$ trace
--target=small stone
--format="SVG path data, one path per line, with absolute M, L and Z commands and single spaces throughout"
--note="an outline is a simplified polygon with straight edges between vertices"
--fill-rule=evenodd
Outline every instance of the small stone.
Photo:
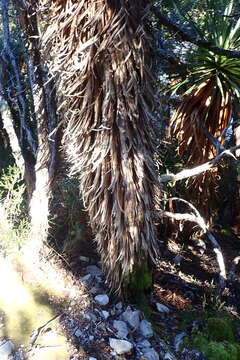
M 85 313 L 83 313 L 82 317 L 86 320 L 92 321 L 96 322 L 97 320 L 97 318 L 95 314 L 89 311 Z
M 95 296 L 95 298 L 94 298 L 97 303 L 101 306 L 105 306 L 109 303 L 109 299 L 108 295 L 104 294 L 100 295 Z
M 82 280 L 83 284 L 88 287 L 91 286 L 91 285 L 94 279 L 93 276 L 94 275 L 88 274 L 86 275 L 82 278 Z
M 108 318 L 110 315 L 108 311 L 103 310 L 102 312 L 101 312 L 103 317 L 105 320 L 108 319 Z
M 124 321 L 118 320 L 114 320 L 114 321 L 113 325 L 116 330 L 118 330 L 117 338 L 118 337 L 120 339 L 126 339 L 128 335 L 129 331 L 128 330 L 127 325 Z
M 14 350 L 14 346 L 12 342 L 10 341 L 6 341 L 0 345 L 0 359 L 3 360 L 7 360 L 8 358 Z
M 184 349 L 183 350 L 181 354 L 180 360 L 206 360 L 206 359 L 202 353 L 196 350 L 192 350 Z
M 147 340 L 144 340 L 138 343 L 138 345 L 139 347 L 143 348 L 147 348 L 151 347 L 151 343 Z
M 175 336 L 174 343 L 174 347 L 176 352 L 178 352 L 180 349 L 180 347 L 183 341 L 184 337 L 188 336 L 187 335 L 185 332 L 181 332 L 183 333 L 180 333 Z
M 74 334 L 75 334 L 76 337 L 82 337 L 83 336 L 82 332 L 78 329 L 77 329 Z
M 117 310 L 121 310 L 123 305 L 122 306 L 122 302 L 118 302 L 115 306 Z
M 144 349 L 143 352 L 144 356 L 142 360 L 144 359 L 145 360 L 159 360 L 159 354 L 154 350 L 156 349 L 150 348 L 148 349 Z
M 157 310 L 160 312 L 165 313 L 169 313 L 170 311 L 170 309 L 166 306 L 160 303 L 156 303 Z
M 79 260 L 83 262 L 89 263 L 89 258 L 84 256 L 79 256 Z
M 142 334 L 144 338 L 151 338 L 153 336 L 153 332 L 151 323 L 146 320 L 142 320 L 140 324 L 140 328 L 141 334 Z
M 96 285 L 92 287 L 89 291 L 91 292 L 89 293 L 95 294 L 99 294 L 104 291 L 102 287 L 98 284 L 96 284 Z
M 138 328 L 138 327 L 140 323 L 140 311 L 138 310 L 132 311 L 130 307 L 127 307 L 126 311 L 122 314 L 123 319 L 134 329 Z
M 94 340 L 94 336 L 92 335 L 90 335 L 89 338 L 90 341 L 93 341 Z
M 129 353 L 133 348 L 133 346 L 129 341 L 116 339 L 112 338 L 109 338 L 109 343 L 111 347 L 116 353 L 120 355 L 122 354 Z
M 95 265 L 90 265 L 86 267 L 85 270 L 88 273 L 95 276 L 101 276 L 102 274 L 102 272 L 100 268 Z
M 164 355 L 163 360 L 176 360 L 176 357 L 172 354 L 168 352 L 169 353 L 167 353 Z
M 98 360 L 94 357 L 89 357 L 89 360 Z
M 173 260 L 176 265 L 180 265 L 180 264 L 183 259 L 181 255 L 177 254 L 174 258 Z

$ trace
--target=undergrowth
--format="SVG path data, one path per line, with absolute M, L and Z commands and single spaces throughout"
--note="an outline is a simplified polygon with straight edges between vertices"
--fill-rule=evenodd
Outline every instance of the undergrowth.
M 9 166 L 7 169 L 3 170 L 0 179 L 0 215 L 1 219 L 0 226 L 0 249 L 3 251 L 10 251 L 19 250 L 24 245 L 27 240 L 30 228 L 30 224 L 27 213 L 27 205 L 25 199 L 25 186 L 21 178 L 21 171 L 15 166 Z

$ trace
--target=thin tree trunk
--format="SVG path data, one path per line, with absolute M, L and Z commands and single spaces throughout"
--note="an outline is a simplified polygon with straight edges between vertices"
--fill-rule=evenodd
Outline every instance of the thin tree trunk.
M 37 129 L 38 145 L 35 168 L 35 173 L 36 179 L 35 186 L 30 203 L 30 210 L 32 229 L 31 238 L 32 236 L 31 247 L 32 253 L 39 255 L 43 248 L 44 243 L 47 242 L 49 221 L 49 203 L 51 195 L 51 187 L 55 172 L 57 148 L 56 135 L 55 129 L 57 123 L 54 93 L 52 87 L 52 82 L 48 82 L 47 72 L 43 66 L 43 61 L 40 51 L 40 35 L 38 30 L 37 7 L 36 2 L 31 0 L 24 2 L 20 0 L 16 0 L 15 3 L 18 13 L 25 46 L 28 48 L 27 59 L 28 75 L 33 98 L 34 108 L 37 125 Z
M 20 169 L 25 180 L 29 198 L 31 197 L 35 184 L 35 177 L 33 169 L 34 163 L 34 159 L 36 152 L 36 143 L 30 127 L 27 120 L 29 117 L 29 110 L 27 106 L 26 93 L 23 83 L 20 67 L 17 59 L 18 55 L 13 52 L 11 34 L 9 22 L 9 13 L 11 3 L 7 0 L 2 0 L 1 5 L 1 13 L 3 29 L 3 49 L 0 58 L 0 84 L 1 110 L 4 126 L 9 138 L 14 158 L 17 165 Z M 30 152 L 32 156 L 28 156 Z

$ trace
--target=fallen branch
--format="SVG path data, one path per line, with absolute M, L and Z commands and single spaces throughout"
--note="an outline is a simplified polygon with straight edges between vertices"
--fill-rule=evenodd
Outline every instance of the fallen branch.
M 167 174 L 163 174 L 160 178 L 160 182 L 163 183 L 172 182 L 176 182 L 190 177 L 195 176 L 207 171 L 211 170 L 222 158 L 226 156 L 230 156 L 234 158 L 234 160 L 239 160 L 234 156 L 233 152 L 238 149 L 240 149 L 240 145 L 229 148 L 223 151 L 213 159 L 203 164 L 191 169 L 185 169 L 180 172 L 176 174 L 171 174 L 173 173 Z
M 240 264 L 240 256 L 237 256 L 237 258 L 236 256 L 232 262 L 228 276 L 228 280 L 231 281 L 233 280 L 234 274 L 235 274 L 237 265 Z
M 217 289 L 217 294 L 220 295 L 224 289 L 225 288 L 226 276 L 226 272 L 223 255 L 221 249 L 221 248 L 214 236 L 213 236 L 211 232 L 207 232 L 206 236 L 207 236 L 208 239 L 213 246 L 213 251 L 215 252 L 220 271 L 219 276 L 219 285 Z
M 32 336 L 31 348 L 32 346 L 33 348 L 39 336 L 42 332 L 42 331 L 48 324 L 56 319 L 62 315 L 57 315 L 53 317 L 53 318 L 49 320 L 43 325 L 36 330 L 34 332 Z
M 226 270 L 225 266 L 224 259 L 221 248 L 219 244 L 213 235 L 209 230 L 208 226 L 199 212 L 192 204 L 183 199 L 177 198 L 170 198 L 166 201 L 172 200 L 171 201 L 177 200 L 187 204 L 195 213 L 175 213 L 164 211 L 160 211 L 161 216 L 171 218 L 178 221 L 188 221 L 196 223 L 203 231 L 213 248 L 213 250 L 216 255 L 217 262 L 219 267 L 219 283 L 217 289 L 217 294 L 220 295 L 224 289 L 227 277 L 226 274 Z M 240 257 L 235 261 L 240 262 Z

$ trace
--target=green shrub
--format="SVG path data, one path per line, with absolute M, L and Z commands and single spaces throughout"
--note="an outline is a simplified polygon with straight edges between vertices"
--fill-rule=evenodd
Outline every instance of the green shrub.
M 205 318 L 205 320 L 201 331 L 197 330 L 184 340 L 183 347 L 191 349 L 196 349 L 202 352 L 208 360 L 240 360 L 240 345 L 236 343 L 235 335 L 234 334 L 236 329 L 233 320 L 224 313 L 220 313 L 213 317 Z
M 0 249 L 9 250 L 18 249 L 24 244 L 28 237 L 30 226 L 28 219 L 27 212 L 27 208 L 24 195 L 25 193 L 25 186 L 22 182 L 20 170 L 15 166 L 10 166 L 4 171 L 3 171 L 0 177 L 0 215 L 1 219 L 0 226 Z
M 235 338 L 233 330 L 233 324 L 230 318 L 210 318 L 207 320 L 206 331 L 211 340 L 216 341 L 224 341 L 224 340 L 229 342 L 232 343 L 235 341 Z

